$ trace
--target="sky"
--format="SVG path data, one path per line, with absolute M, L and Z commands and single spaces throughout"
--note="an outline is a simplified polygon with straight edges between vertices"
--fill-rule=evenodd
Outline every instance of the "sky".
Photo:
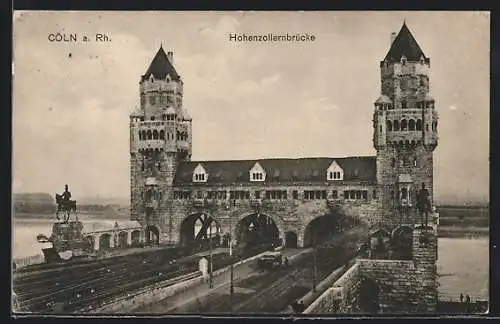
M 434 154 L 435 198 L 440 202 L 489 201 L 489 77 L 490 15 L 485 12 L 15 12 L 14 16 L 13 95 L 13 192 L 61 192 L 68 183 L 74 197 L 85 196 L 128 197 L 130 188 L 129 167 L 129 115 L 139 104 L 139 81 L 160 46 L 174 53 L 175 68 L 184 80 L 184 105 L 193 119 L 193 160 L 254 159 L 273 157 L 333 157 L 374 155 L 372 122 L 373 104 L 380 94 L 380 63 L 389 49 L 391 32 L 398 32 L 404 20 L 431 63 L 430 87 L 439 113 L 439 144 Z M 270 42 L 230 42 L 229 34 L 254 34 L 308 33 L 315 36 L 315 41 L 294 43 Z M 49 34 L 77 34 L 77 42 L 50 42 Z M 107 34 L 111 41 L 95 42 L 95 33 Z M 83 35 L 87 35 L 92 41 L 82 42 Z

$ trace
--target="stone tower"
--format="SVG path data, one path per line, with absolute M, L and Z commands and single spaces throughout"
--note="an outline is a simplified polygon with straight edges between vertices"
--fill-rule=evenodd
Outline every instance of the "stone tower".
M 169 216 L 167 200 L 171 198 L 172 192 L 172 183 L 179 161 L 190 161 L 192 150 L 191 118 L 183 107 L 183 82 L 175 69 L 172 52 L 166 53 L 161 46 L 140 81 L 140 108 L 135 110 L 130 116 L 130 153 L 131 187 L 131 219 L 139 221 L 146 230 L 146 240 L 163 241 L 169 228 Z
M 437 145 L 437 125 L 438 117 L 434 100 L 429 93 L 430 59 L 425 55 L 407 27 L 405 22 L 396 37 L 392 33 L 390 49 L 385 58 L 380 62 L 381 76 L 381 96 L 376 100 L 373 118 L 374 134 L 373 138 L 374 146 L 377 151 L 377 180 L 382 199 L 383 215 L 382 221 L 384 225 L 393 226 L 403 223 L 410 224 L 416 221 L 414 207 L 416 200 L 416 194 L 424 183 L 430 194 L 432 205 L 433 185 L 433 152 Z

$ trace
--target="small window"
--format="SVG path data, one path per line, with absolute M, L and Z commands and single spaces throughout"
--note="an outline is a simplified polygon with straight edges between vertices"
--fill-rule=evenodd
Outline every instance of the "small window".
M 296 200 L 298 199 L 298 191 L 297 190 L 293 190 L 292 193 L 293 199 Z
M 261 195 L 261 192 L 259 191 L 255 191 L 255 196 L 254 194 L 255 198 L 256 199 L 260 199 Z
M 402 109 L 407 109 L 407 102 L 406 101 L 402 101 L 401 104 Z
M 150 96 L 149 99 L 151 105 L 155 105 L 156 101 L 156 97 L 154 96 Z
M 377 199 L 377 191 L 375 190 L 373 190 L 373 199 Z
M 338 197 L 338 191 L 337 190 L 333 190 L 332 193 L 332 197 L 333 199 L 337 199 Z

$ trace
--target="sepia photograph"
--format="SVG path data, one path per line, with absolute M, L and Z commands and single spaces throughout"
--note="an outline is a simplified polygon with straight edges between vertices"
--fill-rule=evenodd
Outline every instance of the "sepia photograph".
M 489 309 L 489 259 L 490 13 L 485 11 L 296 11 L 136 11 L 13 11 L 11 315 L 15 316 L 64 315 L 162 316 L 179 315 L 241 316 L 264 315 L 285 317 L 326 316 L 487 314 Z

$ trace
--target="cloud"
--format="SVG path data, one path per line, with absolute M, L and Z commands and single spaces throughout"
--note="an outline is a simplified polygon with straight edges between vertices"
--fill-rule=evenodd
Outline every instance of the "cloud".
M 448 109 L 453 110 L 457 110 L 458 108 L 454 105 L 452 105 L 448 107 L 450 108 Z

